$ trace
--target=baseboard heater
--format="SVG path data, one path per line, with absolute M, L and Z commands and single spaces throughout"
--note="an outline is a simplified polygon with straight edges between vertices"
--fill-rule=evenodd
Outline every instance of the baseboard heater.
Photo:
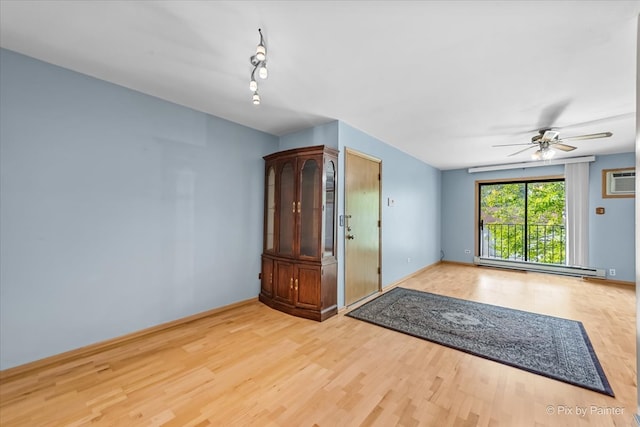
M 536 272 L 549 273 L 583 277 L 606 277 L 605 269 L 601 269 L 586 267 L 561 265 L 557 264 L 547 264 L 527 262 L 489 258 L 474 256 L 474 264 L 482 266 L 487 266 L 511 269 L 523 270 Z

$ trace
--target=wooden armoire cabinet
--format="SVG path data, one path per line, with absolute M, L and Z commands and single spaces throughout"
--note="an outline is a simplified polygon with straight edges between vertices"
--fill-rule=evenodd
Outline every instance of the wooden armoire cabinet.
M 336 205 L 337 161 L 337 150 L 323 146 L 309 147 L 284 151 L 265 156 L 265 189 L 264 240 L 262 262 L 260 301 L 275 309 L 297 316 L 322 321 L 337 313 Z

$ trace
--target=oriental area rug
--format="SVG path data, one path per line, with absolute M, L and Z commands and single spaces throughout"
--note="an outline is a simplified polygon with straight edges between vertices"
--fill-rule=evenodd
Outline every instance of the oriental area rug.
M 459 350 L 484 358 L 608 395 L 614 395 L 585 330 L 581 322 L 475 302 L 420 291 L 396 287 L 346 314 L 351 317 Z

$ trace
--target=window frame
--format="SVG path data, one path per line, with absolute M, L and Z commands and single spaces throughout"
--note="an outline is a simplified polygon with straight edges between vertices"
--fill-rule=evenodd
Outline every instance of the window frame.
M 501 184 L 516 184 L 536 182 L 542 182 L 565 181 L 565 175 L 550 175 L 548 176 L 539 176 L 515 178 L 505 178 L 478 180 L 475 181 L 475 198 L 474 221 L 474 256 L 479 257 L 481 256 L 480 225 L 480 214 L 481 194 L 480 189 L 482 185 Z

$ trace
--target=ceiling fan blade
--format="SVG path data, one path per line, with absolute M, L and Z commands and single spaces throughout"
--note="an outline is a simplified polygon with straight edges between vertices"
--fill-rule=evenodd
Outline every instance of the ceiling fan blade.
M 492 145 L 492 147 L 496 147 L 511 146 L 516 146 L 533 145 L 530 143 L 517 143 L 515 144 L 504 144 Z
M 566 137 L 559 140 L 559 142 L 564 141 L 586 140 L 591 139 L 604 138 L 612 136 L 612 132 L 605 132 L 601 133 L 591 134 L 571 137 Z
M 624 113 L 586 121 L 583 122 L 554 126 L 555 122 L 559 115 L 559 109 L 552 111 L 553 106 L 548 106 L 543 112 L 539 121 L 539 127 L 532 129 L 520 130 L 523 128 L 529 128 L 530 124 L 525 124 L 510 126 L 494 126 L 489 129 L 496 131 L 501 134 L 517 135 L 537 132 L 541 129 L 558 129 L 562 130 L 595 125 L 614 121 L 631 119 L 635 117 L 635 112 Z
M 566 99 L 561 101 L 560 101 L 546 107 L 542 111 L 538 123 L 538 129 L 550 128 L 554 125 L 557 120 L 567 107 L 572 100 Z
M 518 151 L 509 155 L 508 157 L 511 157 L 521 153 L 528 150 L 532 148 L 535 148 L 539 146 L 531 144 L 530 146 L 524 149 Z
M 567 129 L 594 125 L 607 122 L 628 119 L 635 117 L 635 112 L 629 112 L 627 113 L 619 114 L 606 117 L 598 119 L 591 120 L 579 123 L 575 123 L 568 125 L 562 126 L 561 129 Z
M 551 145 L 552 148 L 567 152 L 575 150 L 577 147 L 572 146 L 560 143 L 556 143 L 556 144 Z

